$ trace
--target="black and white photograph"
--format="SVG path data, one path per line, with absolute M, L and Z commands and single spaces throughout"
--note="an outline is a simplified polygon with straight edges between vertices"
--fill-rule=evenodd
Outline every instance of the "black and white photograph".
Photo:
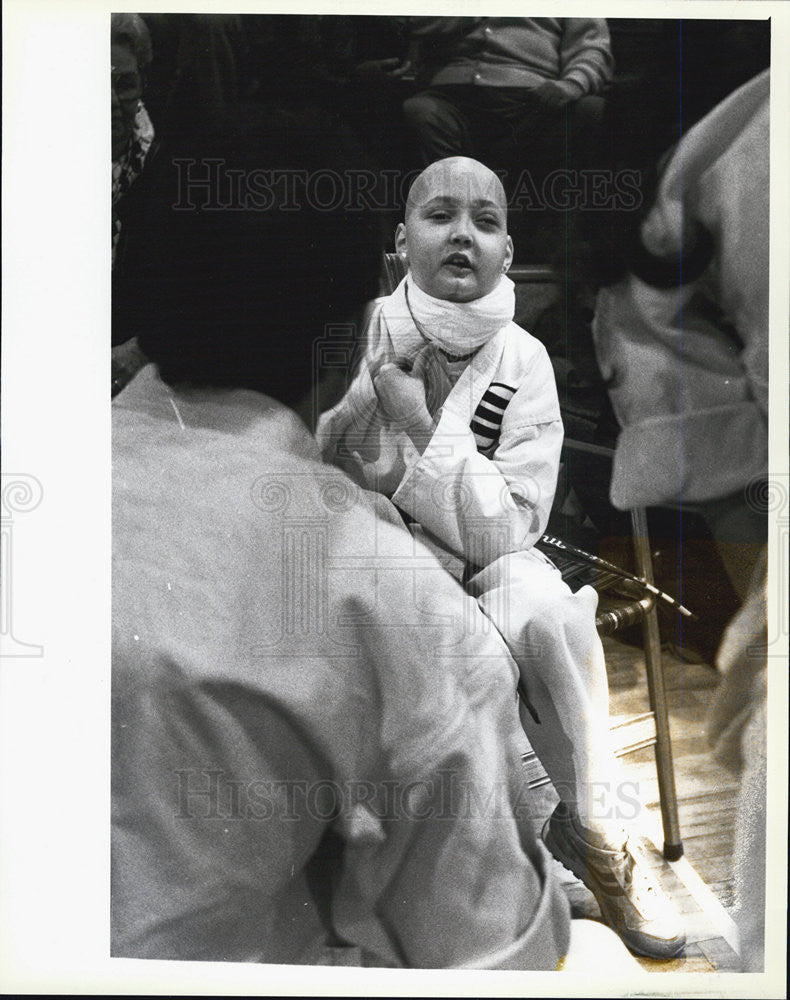
M 4 5 L 2 487 L 0 984 L 7 992 L 118 995 L 787 996 L 786 990 L 788 613 L 788 351 L 790 15 L 779 3 L 612 2 L 591 18 L 586 4 L 537 4 L 537 17 L 509 16 L 480 2 L 268 11 L 261 5 L 150 4 L 148 8 L 14 2 Z

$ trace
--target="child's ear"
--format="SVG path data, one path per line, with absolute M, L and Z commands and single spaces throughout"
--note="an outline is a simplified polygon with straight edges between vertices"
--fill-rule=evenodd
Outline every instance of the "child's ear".
M 395 246 L 397 254 L 405 260 L 407 259 L 407 248 L 406 229 L 404 223 L 399 223 L 396 229 L 395 236 Z
M 503 266 L 503 271 L 507 271 L 513 262 L 514 252 L 514 247 L 512 239 L 508 234 L 506 244 L 506 251 Z

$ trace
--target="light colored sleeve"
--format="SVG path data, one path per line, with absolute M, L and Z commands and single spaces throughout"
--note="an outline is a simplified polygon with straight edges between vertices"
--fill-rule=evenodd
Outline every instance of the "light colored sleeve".
M 768 473 L 767 419 L 751 384 L 751 377 L 734 338 L 709 318 L 715 315 L 714 300 L 703 291 L 703 281 L 681 288 L 655 289 L 631 275 L 617 285 L 599 291 L 593 330 L 599 364 L 621 429 L 615 450 L 610 495 L 613 505 L 620 509 L 678 501 L 701 502 L 727 496 L 742 489 L 752 480 Z
M 324 461 L 341 469 L 364 489 L 391 496 L 400 481 L 404 464 L 413 461 L 414 446 L 406 433 L 392 429 L 382 412 L 373 384 L 371 373 L 383 360 L 392 360 L 392 350 L 381 315 L 381 299 L 372 304 L 364 335 L 365 350 L 348 390 L 334 407 L 321 415 L 316 430 L 316 437 Z
M 457 555 L 480 567 L 504 554 L 531 547 L 545 531 L 556 488 L 563 432 L 553 371 L 545 349 L 540 347 L 517 391 L 505 410 L 499 440 L 490 454 L 480 453 L 467 416 L 445 407 L 433 438 L 423 454 L 412 464 L 393 498 L 396 504 Z
M 611 80 L 614 66 L 611 50 L 609 30 L 605 19 L 587 18 L 565 18 L 560 55 L 560 79 L 578 87 L 577 96 L 599 94 Z
M 640 228 L 643 243 L 654 264 L 669 261 L 678 276 L 678 260 L 684 261 L 683 285 L 666 280 L 661 288 L 633 274 L 599 292 L 593 329 L 597 356 L 621 430 L 614 459 L 611 500 L 620 509 L 666 502 L 702 502 L 734 494 L 768 471 L 767 397 L 768 377 L 768 250 L 769 244 L 768 77 L 763 73 L 731 95 L 690 131 L 664 170 L 656 202 Z M 700 224 L 711 234 L 711 254 L 698 273 L 690 273 L 691 251 L 683 243 Z
M 344 471 L 356 482 L 365 488 L 374 489 L 374 484 L 368 482 L 365 473 L 365 466 L 362 456 L 377 456 L 380 448 L 379 422 L 376 418 L 378 403 L 369 370 L 369 357 L 365 355 L 351 384 L 342 399 L 331 409 L 320 416 L 316 431 L 316 437 L 324 461 L 336 466 Z

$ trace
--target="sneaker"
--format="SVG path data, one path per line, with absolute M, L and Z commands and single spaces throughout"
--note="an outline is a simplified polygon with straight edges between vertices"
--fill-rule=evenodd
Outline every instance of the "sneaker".
M 550 853 L 587 886 L 597 900 L 603 919 L 619 936 L 632 952 L 647 957 L 665 959 L 677 957 L 685 946 L 687 936 L 678 928 L 678 918 L 664 894 L 639 864 L 629 849 L 628 840 L 616 850 L 598 849 L 584 840 L 574 824 L 570 810 L 562 801 L 543 827 L 542 837 Z

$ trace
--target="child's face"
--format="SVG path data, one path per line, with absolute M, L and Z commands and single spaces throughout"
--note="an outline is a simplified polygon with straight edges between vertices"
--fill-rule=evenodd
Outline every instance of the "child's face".
M 435 298 L 464 302 L 480 298 L 493 290 L 512 260 L 513 246 L 507 231 L 506 205 L 500 181 L 490 170 L 476 161 L 463 158 L 453 158 L 432 164 L 415 182 L 409 197 L 405 223 L 400 225 L 396 233 L 396 250 L 406 255 L 414 280 L 420 289 Z

